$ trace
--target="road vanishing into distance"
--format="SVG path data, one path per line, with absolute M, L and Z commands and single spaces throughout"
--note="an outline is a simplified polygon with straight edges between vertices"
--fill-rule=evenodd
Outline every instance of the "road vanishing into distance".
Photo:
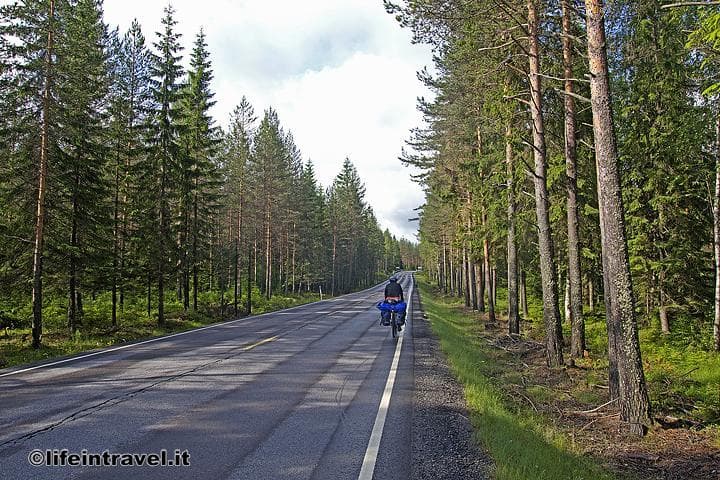
M 383 285 L 368 290 L 278 312 L 244 318 L 212 326 L 31 367 L 0 370 L 0 478 L 5 479 L 238 479 L 394 479 L 409 478 L 413 391 L 413 349 L 411 321 L 396 342 L 388 327 L 379 326 L 379 312 L 374 305 L 382 298 Z M 190 466 L 46 466 L 48 460 L 62 463 L 62 450 L 66 458 L 94 454 L 116 454 L 115 462 L 127 462 L 130 454 L 157 454 L 153 461 L 161 461 L 164 449 L 168 459 L 182 464 L 184 451 Z M 406 295 L 413 289 L 411 274 L 400 275 Z

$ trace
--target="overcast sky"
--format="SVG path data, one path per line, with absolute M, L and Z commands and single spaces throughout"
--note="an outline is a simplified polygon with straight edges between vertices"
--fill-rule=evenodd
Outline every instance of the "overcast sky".
M 275 108 L 285 129 L 291 131 L 305 157 L 313 160 L 320 183 L 327 187 L 338 172 L 345 157 L 351 158 L 366 186 L 367 198 L 382 227 L 389 228 L 393 234 L 414 240 L 418 223 L 407 220 L 417 216 L 413 210 L 425 201 L 421 188 L 410 180 L 410 173 L 397 159 L 411 128 L 420 125 L 421 117 L 416 110 L 416 97 L 429 95 L 417 79 L 416 72 L 432 62 L 428 47 L 410 44 L 410 32 L 400 28 L 392 16 L 386 13 L 380 0 L 173 0 L 186 59 L 201 26 L 205 30 L 215 74 L 214 88 L 217 102 L 213 114 L 219 124 L 225 126 L 230 113 L 245 94 L 260 117 L 268 105 Z M 139 20 L 149 44 L 155 41 L 166 0 L 104 0 L 105 21 L 125 32 L 134 17 Z

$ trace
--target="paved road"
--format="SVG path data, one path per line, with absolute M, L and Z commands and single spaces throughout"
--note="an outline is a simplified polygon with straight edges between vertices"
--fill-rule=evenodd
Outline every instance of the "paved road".
M 110 478 L 203 479 L 358 479 L 364 462 L 376 479 L 409 479 L 413 400 L 413 359 L 412 324 L 405 329 L 384 427 L 380 438 L 377 419 L 397 348 L 388 328 L 379 326 L 375 304 L 382 296 L 382 285 L 365 291 L 280 312 L 243 319 L 120 349 L 25 371 L 0 370 L 0 479 Z M 173 460 L 175 450 L 189 452 L 189 467 L 63 467 L 31 466 L 27 456 L 35 450 L 67 450 L 71 453 L 158 453 L 166 449 Z M 373 455 L 366 455 L 373 430 L 380 440 L 376 462 L 371 471 Z M 411 289 L 412 276 L 403 273 L 401 281 L 406 292 Z

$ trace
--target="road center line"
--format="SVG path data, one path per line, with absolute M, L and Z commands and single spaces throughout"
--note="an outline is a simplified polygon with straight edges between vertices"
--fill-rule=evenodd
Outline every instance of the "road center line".
M 317 301 L 299 305 L 285 309 L 281 311 L 269 312 L 258 315 L 252 315 L 248 317 L 243 317 L 198 328 L 167 335 L 156 337 L 141 341 L 115 347 L 106 348 L 92 353 L 76 356 L 60 360 L 11 371 L 4 373 L 0 373 L 0 378 L 15 375 L 26 372 L 76 361 L 87 358 L 106 354 L 151 343 L 167 340 L 172 338 L 200 332 L 206 330 L 233 324 L 238 322 L 253 321 L 259 318 L 267 316 L 276 315 L 282 312 L 286 312 L 326 301 Z
M 365 454 L 358 480 L 371 480 L 373 476 L 378 453 L 391 398 L 396 376 L 404 337 L 404 333 L 399 338 L 397 342 L 393 359 L 378 410 L 373 428 Z M 414 286 L 412 283 L 408 297 L 409 300 L 406 315 L 406 326 L 404 332 L 407 331 L 408 319 L 411 319 L 412 305 L 412 295 Z
M 272 337 L 264 339 L 253 344 L 247 346 L 242 349 L 244 351 L 248 351 L 253 349 L 264 344 L 277 340 L 280 336 L 281 335 L 277 335 Z
M 250 321 L 266 316 L 279 314 L 279 311 L 249 316 L 223 322 L 217 323 L 203 327 L 167 335 L 156 337 L 146 340 L 132 343 L 115 347 L 106 348 L 92 353 L 76 356 L 60 360 L 19 369 L 4 373 L 0 373 L 0 378 L 15 375 L 26 372 L 76 361 L 87 358 L 135 347 L 142 345 L 166 340 L 175 337 L 182 336 L 239 322 Z M 285 309 L 281 312 L 286 312 L 308 306 L 314 304 L 326 303 L 334 300 L 320 300 L 320 301 L 306 303 Z M 374 286 L 356 293 L 355 295 L 365 293 L 377 288 L 379 286 Z M 341 300 L 343 296 L 333 299 L 336 300 Z

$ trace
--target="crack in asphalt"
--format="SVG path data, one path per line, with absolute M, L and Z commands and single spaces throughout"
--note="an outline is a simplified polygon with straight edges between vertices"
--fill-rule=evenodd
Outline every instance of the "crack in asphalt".
M 26 441 L 40 435 L 51 431 L 58 427 L 127 401 L 161 384 L 168 383 L 187 376 L 209 367 L 216 365 L 235 357 L 244 352 L 249 351 L 248 347 L 252 347 L 261 345 L 256 342 L 241 345 L 226 351 L 229 355 L 205 363 L 174 375 L 169 376 L 138 389 L 118 395 L 76 411 L 60 419 L 45 426 L 12 438 L 0 443 L 0 452 L 22 444 Z M 261 342 L 265 343 L 268 338 L 276 340 L 305 327 L 317 321 L 314 317 L 289 330 L 286 326 L 275 331 L 275 335 L 269 334 Z M 338 323 L 336 327 L 330 330 L 314 341 L 321 340 L 343 324 Z M 349 302 L 359 302 L 370 296 L 366 294 L 360 299 L 353 299 Z M 331 313 L 325 316 L 329 317 L 333 312 L 331 307 Z M 342 311 L 346 308 L 340 308 L 336 311 Z M 313 315 L 312 311 L 304 315 Z

